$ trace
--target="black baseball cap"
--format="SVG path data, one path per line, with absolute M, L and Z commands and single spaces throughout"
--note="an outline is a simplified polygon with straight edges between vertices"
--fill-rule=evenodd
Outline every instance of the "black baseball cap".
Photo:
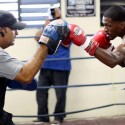
M 19 21 L 17 21 L 17 20 L 14 16 L 13 14 L 8 11 L 0 10 L 0 27 L 8 27 L 15 30 L 21 30 L 25 28 L 26 26 L 26 24 Z

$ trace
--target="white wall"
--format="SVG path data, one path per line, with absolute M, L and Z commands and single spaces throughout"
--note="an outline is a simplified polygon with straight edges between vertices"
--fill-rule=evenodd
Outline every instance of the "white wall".
M 112 83 L 116 82 L 124 82 L 125 80 L 124 73 L 125 75 L 125 69 L 118 66 L 117 66 L 113 69 L 110 68 L 106 66 L 100 62 L 96 59 L 87 59 L 85 60 L 72 60 L 72 68 L 69 80 L 69 85 L 89 84 L 96 83 L 111 83 L 113 84 L 109 86 L 104 86 L 73 88 L 68 88 L 67 95 L 67 103 L 66 110 L 67 112 L 87 109 L 114 103 L 125 103 L 125 91 L 123 91 L 124 85 L 115 85 Z M 35 91 L 31 92 L 23 91 L 7 91 L 5 109 L 10 112 L 11 112 L 15 115 L 36 115 L 37 113 L 37 106 L 35 98 Z M 99 30 L 101 28 L 100 25 L 100 4 L 98 0 L 96 0 L 96 15 L 95 17 L 65 18 L 65 13 L 66 9 L 65 7 L 66 5 L 65 0 L 62 0 L 61 6 L 63 18 L 64 18 L 70 23 L 74 23 L 77 24 L 82 27 L 87 34 L 92 34 Z M 32 57 L 32 56 L 35 52 L 37 48 L 37 43 L 32 39 L 16 39 L 15 46 L 9 48 L 6 50 L 15 57 L 16 57 L 21 60 L 26 60 Z M 86 118 L 104 116 L 108 116 L 121 115 L 125 114 L 125 106 L 111 106 L 113 107 L 104 108 L 76 114 L 68 115 L 67 114 L 67 119 L 74 118 Z M 71 52 L 71 57 L 89 57 L 89 55 L 84 51 L 78 47 L 74 45 L 72 45 Z M 56 102 L 54 90 L 50 88 L 49 104 L 50 114 L 52 114 L 54 109 L 55 103 Z M 26 29 L 24 30 L 19 32 L 20 36 L 34 36 L 35 33 L 37 29 Z M 14 121 L 30 121 L 36 118 L 14 118 Z M 120 43 L 121 42 L 120 38 L 115 39 L 112 44 L 116 45 Z M 39 75 L 37 74 L 36 78 Z

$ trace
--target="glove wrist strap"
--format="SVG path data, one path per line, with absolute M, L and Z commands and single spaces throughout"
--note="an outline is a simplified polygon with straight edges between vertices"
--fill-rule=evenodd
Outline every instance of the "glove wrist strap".
M 85 49 L 87 53 L 88 52 L 91 56 L 94 56 L 94 54 L 99 45 L 99 43 L 95 41 L 96 42 L 92 41 L 91 42 L 87 48 Z
M 89 37 L 88 36 L 84 44 L 80 46 L 84 49 L 84 50 L 88 47 L 91 41 L 91 38 Z

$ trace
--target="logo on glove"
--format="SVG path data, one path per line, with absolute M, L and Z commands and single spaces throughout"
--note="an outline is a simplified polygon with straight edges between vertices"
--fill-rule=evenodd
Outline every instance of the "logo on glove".
M 39 42 L 41 44 L 40 42 L 47 44 L 49 40 L 49 38 L 45 36 L 41 36 Z
M 75 27 L 74 30 L 74 34 L 78 36 L 82 34 L 83 30 L 79 27 Z

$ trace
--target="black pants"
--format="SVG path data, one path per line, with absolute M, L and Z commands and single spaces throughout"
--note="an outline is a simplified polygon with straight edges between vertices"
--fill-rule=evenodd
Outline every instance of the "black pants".
M 3 110 L 4 106 L 5 97 L 7 84 L 8 84 L 8 79 L 4 78 L 0 78 L 0 125 L 14 125 L 14 124 L 12 120 L 12 114 L 7 112 Z
M 12 120 L 12 114 L 5 111 L 4 110 L 0 117 L 0 125 L 15 125 Z
M 70 72 L 71 71 L 65 71 L 53 70 L 41 69 L 39 77 L 38 86 L 38 87 L 47 86 L 51 86 L 51 85 L 55 86 L 62 85 L 60 86 L 66 85 L 68 84 L 68 80 Z M 41 115 L 48 114 L 48 89 L 38 89 L 36 95 L 38 106 L 38 115 Z M 55 91 L 57 100 L 54 113 L 65 113 L 66 99 L 66 92 L 67 88 L 56 88 Z M 66 115 L 58 115 L 60 116 L 55 116 L 55 119 L 60 121 L 64 121 L 63 120 L 65 116 Z M 45 122 L 49 122 L 49 117 L 38 117 L 39 120 Z

